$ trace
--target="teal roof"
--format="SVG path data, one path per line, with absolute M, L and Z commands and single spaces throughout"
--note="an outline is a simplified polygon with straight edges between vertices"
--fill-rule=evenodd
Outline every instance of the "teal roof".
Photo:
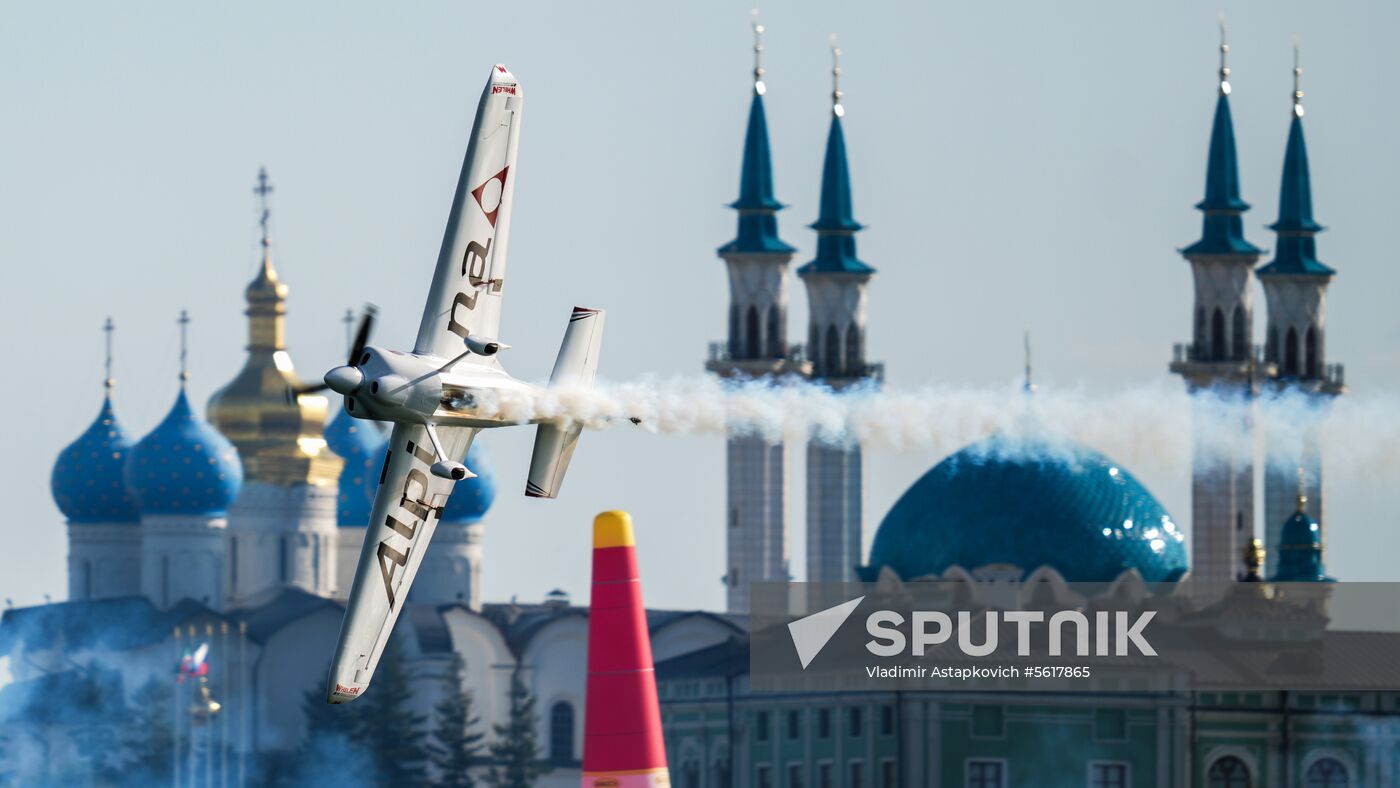
M 1308 158 L 1301 117 L 1296 112 L 1291 123 L 1287 142 L 1280 193 L 1279 219 L 1269 228 L 1279 234 L 1274 259 L 1258 271 L 1259 276 L 1302 275 L 1331 277 L 1336 272 L 1316 258 L 1315 235 L 1324 229 L 1313 217 Z
M 98 416 L 79 437 L 61 451 L 51 473 L 51 492 L 60 510 L 70 523 L 138 523 L 139 516 L 135 501 L 126 488 L 123 477 L 123 467 L 132 443 L 117 420 L 109 397 L 105 397 Z
M 1277 570 L 1272 580 L 1276 582 L 1328 582 L 1333 579 L 1326 575 L 1323 559 L 1321 538 L 1319 525 L 1304 511 L 1295 512 L 1285 523 L 1281 532 Z
M 854 234 L 863 227 L 853 217 L 850 179 L 841 116 L 833 115 L 828 137 L 823 171 L 819 219 L 810 226 L 819 233 L 816 257 L 798 269 L 798 274 L 804 276 L 819 273 L 852 274 L 873 274 L 874 268 L 858 259 Z
M 377 486 L 379 466 L 383 461 L 387 442 L 375 422 L 353 418 L 343 407 L 325 429 L 324 436 L 331 451 L 345 461 L 339 478 L 336 513 L 338 526 L 366 527 L 370 517 Z
M 1037 437 L 1015 440 L 1000 434 L 969 446 L 942 460 L 909 488 L 884 518 L 875 536 L 868 565 L 859 569 L 863 580 L 875 580 L 881 568 L 889 567 L 903 580 L 939 575 L 955 565 L 970 571 L 989 565 L 1010 565 L 1027 573 L 1048 565 L 1070 582 L 1109 582 L 1128 569 L 1136 569 L 1147 582 L 1176 581 L 1187 571 L 1183 534 L 1157 499 L 1128 471 L 1099 452 L 1077 444 Z
M 737 237 L 719 249 L 719 253 L 764 253 L 791 254 L 796 250 L 782 241 L 777 232 L 776 212 L 784 207 L 774 196 L 771 155 L 763 99 L 756 91 L 751 106 L 743 156 L 739 199 L 730 205 L 739 212 Z
M 1204 212 L 1202 238 L 1181 251 L 1186 255 L 1219 255 L 1223 254 L 1260 255 L 1263 251 L 1246 240 L 1243 233 L 1242 213 L 1251 207 L 1241 198 L 1236 148 L 1228 96 L 1222 92 L 1218 99 L 1214 118 L 1208 158 L 1205 198 L 1194 207 Z
M 194 413 L 182 387 L 172 408 L 162 422 L 133 448 L 126 460 L 124 474 L 127 485 L 138 501 L 142 514 L 217 516 L 224 515 L 240 489 L 243 478 L 242 466 L 235 448 L 223 435 Z

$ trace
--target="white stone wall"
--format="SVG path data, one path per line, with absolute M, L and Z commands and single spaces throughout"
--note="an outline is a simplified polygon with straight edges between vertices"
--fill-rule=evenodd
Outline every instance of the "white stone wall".
M 90 600 L 143 594 L 142 580 L 142 528 L 135 523 L 68 523 L 68 597 L 69 601 Z
M 1218 309 L 1223 313 L 1225 358 L 1234 358 L 1232 352 L 1236 345 L 1234 313 L 1244 309 L 1243 325 L 1244 329 L 1243 345 L 1246 352 L 1251 349 L 1253 277 L 1251 269 L 1256 258 L 1202 256 L 1191 258 L 1195 288 L 1195 309 L 1192 321 L 1198 320 L 1197 315 L 1203 308 L 1205 316 L 1204 337 L 1198 336 L 1198 329 L 1193 328 L 1193 343 L 1198 343 L 1197 352 L 1209 352 L 1213 314 Z
M 746 355 L 744 350 L 747 346 L 748 328 L 747 314 L 751 307 L 758 309 L 758 357 L 773 357 L 774 338 L 769 332 L 770 308 L 778 308 L 778 320 L 776 342 L 780 355 L 786 352 L 786 328 L 788 303 L 787 286 L 787 265 L 790 255 L 754 255 L 734 254 L 725 257 L 729 275 L 731 309 L 738 309 L 738 336 L 728 336 L 732 348 L 737 347 L 738 355 Z
M 482 544 L 485 526 L 481 523 L 439 522 L 434 530 L 431 541 L 410 591 L 409 602 L 421 604 L 462 604 L 473 610 L 481 610 L 480 582 L 482 559 Z
M 1199 434 L 1199 430 L 1208 429 L 1211 422 L 1210 416 L 1197 416 L 1192 476 L 1191 585 L 1193 594 L 1204 601 L 1220 598 L 1243 571 L 1243 547 L 1254 534 L 1255 522 L 1253 498 L 1254 463 L 1251 440 L 1239 442 L 1251 448 L 1232 453 L 1223 449 L 1209 436 Z M 1209 408 L 1209 404 L 1194 404 L 1194 408 Z M 1240 427 L 1247 431 L 1251 428 L 1247 422 Z
M 727 443 L 727 507 L 726 511 L 727 569 L 727 609 L 731 612 L 749 612 L 750 584 L 756 582 L 782 582 L 790 579 L 787 537 L 785 467 L 785 445 L 768 443 L 758 436 L 731 437 Z
M 224 582 L 226 519 L 195 516 L 147 515 L 142 517 L 141 576 L 143 593 L 159 608 L 168 608 L 186 598 L 193 599 L 215 609 L 222 609 L 226 601 Z
M 316 486 L 302 484 L 286 487 L 253 481 L 246 482 L 229 512 L 229 564 L 226 571 L 230 599 L 235 605 L 263 599 L 285 588 L 297 588 L 316 595 L 329 597 L 339 578 L 337 566 L 338 538 L 335 516 L 337 490 L 334 485 Z
M 363 526 L 337 526 L 335 537 L 336 541 L 335 580 L 332 596 L 342 601 L 347 600 L 358 564 L 367 528 Z
M 808 297 L 809 317 L 807 352 L 819 377 L 843 377 L 854 373 L 858 376 L 864 373 L 860 368 L 865 364 L 865 347 L 867 328 L 867 305 L 866 286 L 870 277 L 866 275 L 830 275 L 812 274 L 803 278 Z M 833 370 L 827 362 L 829 329 L 836 327 L 837 343 L 835 353 L 837 364 Z M 853 328 L 859 332 L 857 351 L 854 357 L 848 351 L 848 334 Z
M 863 481 L 862 454 L 860 446 L 838 447 L 812 443 L 807 446 L 807 582 L 836 584 L 855 580 L 854 568 L 861 563 L 862 519 L 863 509 L 862 495 Z
M 1267 339 L 1271 344 L 1271 359 L 1279 363 L 1281 373 L 1284 360 L 1286 338 L 1290 328 L 1295 332 L 1298 350 L 1299 374 L 1306 369 L 1305 339 L 1309 328 L 1315 330 L 1317 374 L 1321 376 L 1325 361 L 1325 293 L 1328 277 L 1267 276 L 1261 278 L 1267 302 Z

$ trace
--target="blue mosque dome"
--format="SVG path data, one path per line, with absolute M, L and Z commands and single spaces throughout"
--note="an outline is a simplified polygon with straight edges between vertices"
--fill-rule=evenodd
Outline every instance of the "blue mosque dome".
M 465 523 L 473 523 L 482 519 L 493 503 L 496 493 L 494 472 L 489 460 L 489 456 L 480 441 L 473 441 L 465 462 L 466 466 L 478 476 L 457 482 L 441 517 L 442 522 Z
M 173 407 L 161 423 L 132 449 L 126 461 L 125 476 L 128 487 L 137 499 L 143 515 L 223 515 L 237 494 L 243 479 L 242 467 L 236 450 L 229 441 L 193 412 L 182 385 Z
M 1278 566 L 1273 578 L 1274 582 L 1331 582 L 1332 578 L 1327 576 L 1323 560 L 1322 542 L 1319 524 L 1305 512 L 1306 498 L 1300 497 L 1298 509 L 1284 524 L 1281 531 Z
M 77 439 L 62 450 L 52 470 L 51 490 L 56 503 L 70 523 L 137 523 L 140 517 L 134 499 L 128 492 L 123 479 L 123 465 L 133 445 L 116 418 L 110 397 L 105 397 L 97 418 Z
M 1026 573 L 1048 565 L 1070 582 L 1107 582 L 1129 569 L 1136 569 L 1147 582 L 1176 581 L 1186 572 L 1187 562 L 1182 533 L 1152 494 L 1124 468 L 1093 449 L 1076 444 L 1034 439 L 1023 445 L 1000 435 L 970 445 L 939 462 L 903 494 L 881 523 L 872 546 L 869 565 L 859 570 L 864 579 L 873 580 L 886 565 L 904 580 L 937 575 L 956 565 L 970 571 L 989 565 L 1012 565 Z
M 370 517 L 377 485 L 377 469 L 383 458 L 386 442 L 376 423 L 354 418 L 343 407 L 323 432 L 330 450 L 345 461 L 339 477 L 339 491 L 337 499 L 337 525 L 364 527 Z

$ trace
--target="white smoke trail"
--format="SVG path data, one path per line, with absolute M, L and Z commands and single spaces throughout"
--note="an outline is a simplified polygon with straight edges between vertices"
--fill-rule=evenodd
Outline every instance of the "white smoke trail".
M 753 435 L 796 443 L 810 439 L 838 445 L 856 442 L 868 447 L 948 453 L 989 435 L 999 435 L 994 451 L 1005 454 L 1069 453 L 1075 441 L 1112 454 L 1185 460 L 1194 453 L 1208 463 L 1255 452 L 1265 462 L 1292 467 L 1315 429 L 1333 471 L 1392 479 L 1400 474 L 1400 398 L 1347 396 L 1326 404 L 1298 394 L 1268 395 L 1251 402 L 1210 392 L 1189 395 L 1175 382 L 1094 393 L 1081 388 L 1058 388 L 1028 397 L 1019 387 L 989 388 L 934 386 L 900 391 L 861 387 L 837 391 L 811 383 L 728 382 L 700 376 L 598 384 L 597 388 L 568 387 L 504 395 L 482 406 L 511 420 L 566 419 L 601 430 L 637 417 L 646 431 L 675 435 Z

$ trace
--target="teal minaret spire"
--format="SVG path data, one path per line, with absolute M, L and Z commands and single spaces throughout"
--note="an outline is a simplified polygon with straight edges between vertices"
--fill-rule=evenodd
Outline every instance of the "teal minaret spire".
M 763 48 L 761 37 L 764 28 L 757 23 L 755 14 L 754 26 L 755 40 L 754 49 L 753 94 L 750 106 L 742 163 L 739 198 L 729 206 L 739 212 L 738 231 L 735 239 L 718 250 L 721 255 L 729 253 L 759 253 L 792 254 L 796 250 L 778 238 L 776 213 L 785 206 L 775 198 L 771 155 L 764 103 L 766 87 L 762 79 L 764 72 L 761 59 Z
M 1299 410 L 1298 421 L 1290 426 L 1303 440 L 1265 436 L 1271 461 L 1264 484 L 1267 571 L 1271 576 L 1284 571 L 1284 563 L 1299 544 L 1288 532 L 1306 527 L 1299 518 L 1308 518 L 1308 524 L 1326 523 L 1323 489 L 1323 460 L 1318 430 L 1331 399 L 1346 392 L 1341 364 L 1326 364 L 1325 329 L 1326 292 L 1335 271 L 1317 259 L 1316 234 L 1324 228 L 1314 220 L 1308 156 L 1303 130 L 1302 71 L 1295 43 L 1290 126 L 1285 149 L 1278 218 L 1271 228 L 1278 234 L 1274 259 L 1256 272 L 1267 301 L 1265 357 L 1275 391 L 1307 398 L 1315 407 Z M 1296 467 L 1300 475 L 1297 505 L 1303 507 L 1295 513 L 1295 487 L 1290 472 Z M 1310 575 L 1311 569 L 1300 564 L 1286 573 L 1291 575 Z
M 1212 392 L 1238 403 L 1240 439 L 1224 453 L 1212 450 L 1212 413 L 1200 412 L 1192 418 L 1198 431 L 1193 437 L 1191 582 L 1194 592 L 1202 603 L 1220 598 L 1235 580 L 1242 548 L 1253 540 L 1255 529 L 1252 399 L 1257 395 L 1259 382 L 1258 359 L 1252 340 L 1253 269 L 1263 252 L 1244 238 L 1242 215 L 1249 207 L 1241 195 L 1237 154 L 1231 115 L 1227 32 L 1223 17 L 1220 22 L 1220 51 L 1218 93 L 1207 165 L 1205 198 L 1195 206 L 1204 214 L 1201 239 L 1180 251 L 1192 268 L 1194 291 L 1191 342 L 1176 345 L 1170 370 L 1182 377 L 1189 392 Z M 1207 408 L 1208 397 L 1192 397 L 1195 409 Z
M 812 378 L 836 390 L 853 386 L 878 387 L 883 367 L 867 362 L 865 353 L 867 328 L 867 286 L 876 270 L 857 258 L 855 235 L 862 227 L 853 216 L 851 178 L 844 136 L 840 57 L 834 35 L 831 40 L 832 62 L 831 117 L 823 168 L 819 217 L 811 226 L 817 233 L 817 251 L 814 259 L 797 270 L 807 290 L 809 309 L 808 355 L 812 362 Z M 863 482 L 862 448 L 859 444 L 833 445 L 812 440 L 807 446 L 807 580 L 811 583 L 837 583 L 853 581 L 862 558 Z M 818 586 L 813 586 L 807 609 L 816 610 L 842 600 L 818 598 Z
M 1204 213 L 1201 239 L 1183 250 L 1183 254 L 1238 254 L 1261 255 L 1262 251 L 1244 238 L 1242 216 L 1250 207 L 1241 197 L 1237 152 L 1229 100 L 1230 92 L 1228 58 L 1229 47 L 1225 37 L 1225 28 L 1222 18 L 1218 97 L 1213 120 L 1206 175 L 1205 198 L 1195 207 Z
M 739 198 L 730 206 L 738 211 L 738 236 L 717 250 L 727 269 L 730 289 L 727 342 L 711 344 L 706 369 L 726 379 L 775 379 L 805 375 L 808 369 L 786 339 L 788 266 L 796 250 L 778 237 L 776 214 L 783 206 L 775 197 L 765 106 L 762 28 L 753 12 L 753 85 L 742 163 Z M 749 612 L 749 588 L 753 582 L 784 582 L 790 579 L 786 516 L 785 445 L 757 435 L 734 435 L 727 440 L 727 566 L 723 578 L 729 612 Z
M 843 96 L 839 86 L 839 50 L 833 44 L 833 55 L 836 63 L 833 67 L 832 113 L 824 159 L 819 217 L 811 226 L 819 234 L 816 258 L 800 268 L 798 274 L 805 277 L 812 273 L 843 273 L 865 275 L 873 274 L 875 269 L 858 259 L 856 255 L 855 233 L 863 228 L 853 217 L 851 182 L 842 122 L 844 108 L 840 101 Z

